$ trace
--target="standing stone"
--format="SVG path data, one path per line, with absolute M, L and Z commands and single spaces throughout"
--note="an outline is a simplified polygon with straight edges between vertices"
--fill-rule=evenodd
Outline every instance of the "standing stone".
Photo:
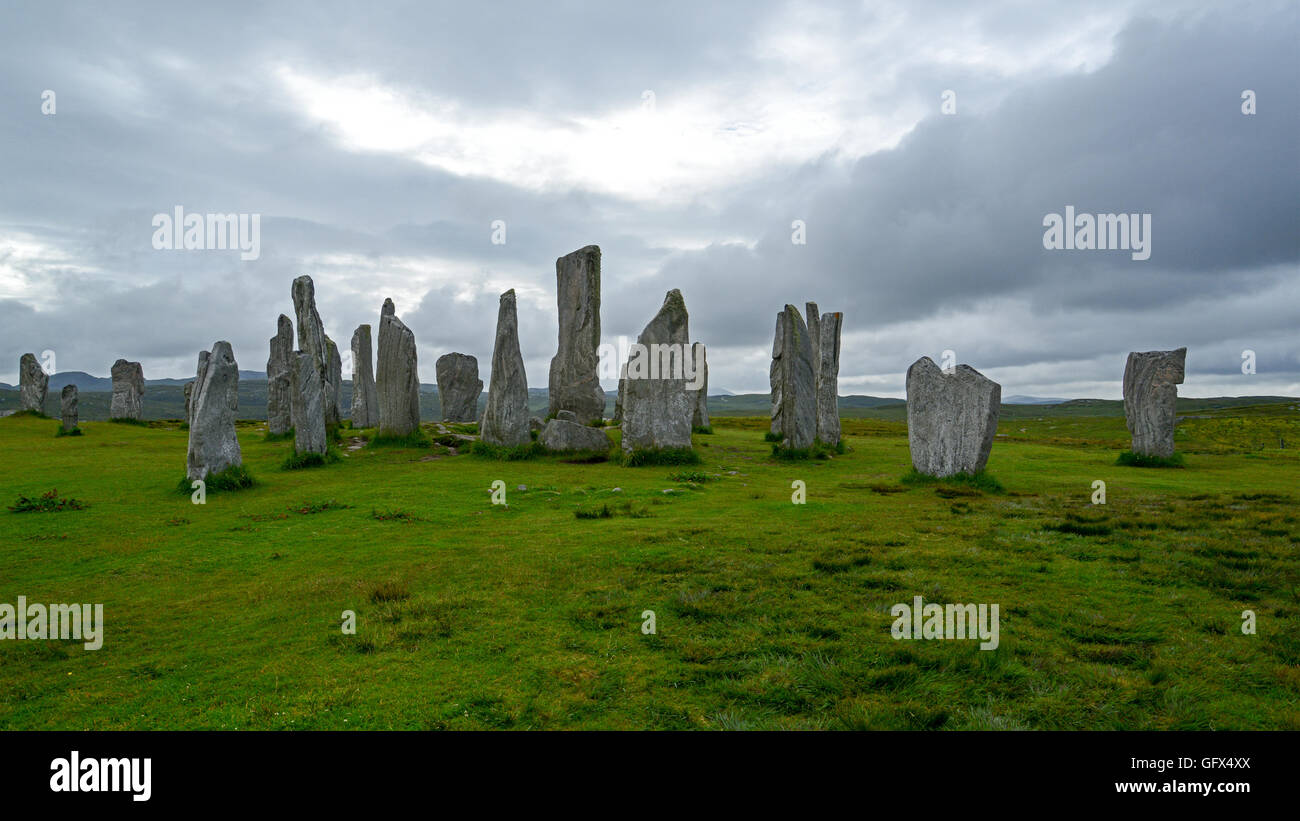
M 477 418 L 477 407 L 484 383 L 479 379 L 477 358 L 473 356 L 454 352 L 443 355 L 436 361 L 436 375 L 443 422 L 474 422 Z
M 621 425 L 623 418 L 623 408 L 625 396 L 626 384 L 626 362 L 620 367 L 620 376 L 613 413 L 612 422 L 616 425 Z
M 562 409 L 573 411 L 582 425 L 603 418 L 605 397 L 598 378 L 598 349 L 600 342 L 600 275 L 601 253 L 598 246 L 590 245 L 556 260 L 557 293 L 559 324 L 558 350 L 550 365 L 549 386 L 549 409 L 552 416 Z
M 557 416 L 546 423 L 539 435 L 538 442 L 548 450 L 560 452 L 569 451 L 590 451 L 607 452 L 610 447 L 610 442 L 603 429 L 590 427 Z
M 353 428 L 370 428 L 379 425 L 379 402 L 372 362 L 373 358 L 371 326 L 363 323 L 354 332 L 351 342 L 351 349 L 353 361 L 352 386 L 351 419 Z
M 25 411 L 33 411 L 39 414 L 43 414 L 48 385 L 48 377 L 33 353 L 25 353 L 20 358 L 20 368 L 19 372 L 20 386 L 20 410 Z
M 268 434 L 284 436 L 292 427 L 292 381 L 291 372 L 294 360 L 294 343 L 293 324 L 289 317 L 281 313 L 278 319 L 276 335 L 269 340 L 270 353 L 266 368 L 268 384 L 267 401 Z
M 515 291 L 511 289 L 501 295 L 500 300 L 488 397 L 480 428 L 481 440 L 489 444 L 504 447 L 514 447 L 527 444 L 531 441 L 528 406 L 527 380 L 518 340 L 518 327 Z
M 187 427 L 191 420 L 192 414 L 192 392 L 194 385 L 194 381 L 184 383 L 183 391 L 185 406 L 185 423 Z
M 770 421 L 770 432 L 774 434 L 781 434 L 781 403 L 782 399 L 781 386 L 781 361 L 783 353 L 783 341 L 786 335 L 785 326 L 787 314 L 783 311 L 777 314 L 774 336 L 772 360 L 769 370 L 770 396 L 771 402 Z
M 817 347 L 819 357 L 817 385 L 817 439 L 823 443 L 832 446 L 838 445 L 841 437 L 841 428 L 838 404 L 838 377 L 843 314 L 839 312 L 822 314 L 818 325 L 820 332 L 820 341 Z
M 115 419 L 140 419 L 142 415 L 142 398 L 144 391 L 144 383 L 141 364 L 137 362 L 129 362 L 124 359 L 118 359 L 111 368 L 112 384 L 112 392 L 109 417 Z
M 198 379 L 188 384 L 194 386 L 191 390 L 190 399 L 190 403 L 187 410 L 187 422 L 192 425 L 193 423 L 193 413 L 194 407 L 193 403 L 194 397 L 194 391 L 197 387 Z M 206 368 L 206 364 L 210 356 L 210 351 L 200 351 L 198 357 L 198 373 L 203 373 Z
M 325 420 L 324 395 L 314 357 L 306 351 L 294 351 L 291 369 L 292 425 L 295 435 L 295 452 L 300 455 L 312 453 L 323 455 L 328 451 L 328 438 Z
M 1001 394 L 1000 386 L 967 365 L 958 365 L 953 373 L 947 375 L 928 357 L 922 357 L 908 369 L 906 379 L 908 438 L 913 466 L 919 473 L 943 478 L 959 473 L 974 474 L 984 470 L 996 432 Z
M 298 346 L 300 351 L 310 354 L 317 368 L 319 379 L 324 396 L 322 401 L 327 428 L 338 427 L 340 419 L 338 407 L 338 386 L 331 384 L 331 364 L 328 338 L 325 334 L 315 301 L 313 279 L 305 275 L 295 279 L 292 286 L 292 296 L 296 314 Z
M 1123 381 L 1123 394 L 1127 427 L 1132 435 L 1132 450 L 1133 454 L 1170 458 L 1175 452 L 1174 438 L 1177 385 L 1184 382 L 1186 347 L 1168 351 L 1131 352 L 1128 356 Z
M 235 422 L 238 405 L 238 367 L 229 342 L 219 340 L 210 352 L 200 356 L 198 369 L 192 396 L 192 417 L 188 434 L 187 475 L 191 481 L 201 480 L 242 463 L 242 454 L 236 434 Z
M 418 431 L 420 416 L 416 344 L 413 332 L 396 317 L 392 300 L 386 300 L 381 311 L 377 365 L 377 389 L 379 412 L 379 435 L 401 437 Z
M 707 397 L 708 383 L 708 370 L 705 345 L 697 342 L 691 345 L 691 361 L 693 366 L 698 368 L 700 372 L 697 377 L 699 384 L 699 388 L 694 390 L 692 428 L 708 428 L 711 424 L 708 409 Z
M 776 409 L 778 430 L 783 436 L 782 447 L 789 449 L 810 448 L 817 436 L 817 404 L 816 381 L 817 367 L 813 364 L 811 334 L 795 306 L 786 304 L 779 327 L 781 334 L 773 365 L 779 385 L 779 401 Z
M 695 397 L 686 387 L 687 366 L 683 360 L 689 352 L 689 318 L 680 290 L 674 289 L 668 292 L 659 312 L 640 334 L 628 361 L 623 409 L 622 448 L 625 453 L 642 450 L 691 448 L 691 426 Z
M 326 336 L 327 359 L 328 365 L 328 382 L 324 397 L 328 407 L 332 407 L 337 419 L 342 419 L 343 401 L 342 363 L 337 345 L 330 337 Z
M 815 369 L 819 367 L 820 359 L 820 341 L 821 337 L 820 326 L 820 315 L 817 303 L 807 302 L 805 306 L 805 316 L 812 346 L 812 359 Z M 816 373 L 815 378 L 820 380 L 820 373 Z
M 68 384 L 62 389 L 61 398 L 61 418 L 63 431 L 68 432 L 75 430 L 78 426 L 78 390 L 75 384 Z

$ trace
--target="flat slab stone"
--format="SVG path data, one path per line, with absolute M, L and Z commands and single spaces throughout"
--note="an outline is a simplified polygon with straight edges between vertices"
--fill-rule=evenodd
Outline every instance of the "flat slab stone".
M 551 361 L 549 377 L 549 413 L 553 416 L 560 410 L 570 410 L 584 424 L 601 418 L 605 407 L 605 395 L 600 385 L 598 373 L 598 348 L 600 344 L 601 252 L 598 246 L 590 245 L 557 259 L 556 268 L 559 330 L 557 355 Z
M 475 422 L 478 417 L 478 402 L 483 390 L 483 383 L 479 376 L 477 357 L 453 351 L 438 358 L 436 365 L 436 374 L 442 419 L 448 422 Z
M 1171 458 L 1175 452 L 1174 435 L 1176 415 L 1177 385 L 1184 382 L 1186 347 L 1167 351 L 1132 352 L 1128 355 L 1123 382 L 1123 390 L 1126 424 L 1132 436 L 1132 453 L 1165 458 Z
M 354 332 L 351 342 L 351 348 L 353 363 L 351 412 L 350 416 L 353 428 L 367 428 L 376 427 L 379 423 L 379 402 L 373 364 L 373 354 L 371 326 L 363 323 Z
M 539 443 L 548 450 L 561 452 L 566 451 L 607 451 L 611 443 L 603 429 L 589 427 L 567 420 L 556 418 L 546 423 L 538 438 Z
M 379 434 L 387 436 L 406 436 L 419 429 L 419 386 L 416 342 L 412 331 L 396 317 L 391 300 L 387 300 L 381 313 L 377 367 L 377 389 L 379 404 Z
M 62 389 L 61 398 L 61 421 L 63 431 L 69 431 L 76 429 L 78 425 L 78 390 L 76 385 L 68 384 Z
M 687 386 L 685 358 L 689 356 L 689 317 L 680 290 L 674 289 L 668 292 L 659 311 L 638 337 L 638 347 L 630 354 L 624 379 L 622 411 L 622 451 L 629 453 L 638 450 L 681 449 L 691 448 L 691 425 L 695 398 Z M 679 367 L 675 370 L 661 351 L 674 352 Z
M 778 323 L 779 341 L 774 347 L 773 374 L 777 382 L 775 393 L 777 397 L 775 428 L 783 437 L 782 447 L 789 449 L 809 448 L 817 437 L 817 367 L 814 363 L 812 339 L 807 326 L 795 306 L 787 304 Z
M 500 300 L 488 396 L 480 426 L 480 434 L 482 442 L 501 447 L 514 447 L 530 443 L 527 379 L 518 339 L 518 324 L 515 291 L 511 289 L 501 295 Z
M 922 357 L 908 369 L 906 378 L 908 435 L 913 466 L 919 473 L 944 478 L 958 473 L 974 474 L 984 469 L 995 437 L 1001 397 L 1001 387 L 967 365 L 958 365 L 953 373 L 947 375 L 928 357 Z
M 192 481 L 204 479 L 208 476 L 242 464 L 242 457 L 235 426 L 238 408 L 238 367 L 229 342 L 219 340 L 210 351 L 200 356 L 192 398 L 192 413 L 190 422 L 187 455 L 187 476 Z
M 292 402 L 291 371 L 294 359 L 294 335 L 292 319 L 282 313 L 278 318 L 276 335 L 269 339 L 269 356 L 266 367 L 267 379 L 267 404 L 268 432 L 274 435 L 283 435 L 292 428 Z
M 118 359 L 111 368 L 112 390 L 110 405 L 110 418 L 123 419 L 141 419 L 144 388 L 144 381 L 141 364 L 137 362 L 130 362 L 124 359 Z
M 48 376 L 33 353 L 25 353 L 20 358 L 19 377 L 20 411 L 32 411 L 43 414 L 48 386 Z

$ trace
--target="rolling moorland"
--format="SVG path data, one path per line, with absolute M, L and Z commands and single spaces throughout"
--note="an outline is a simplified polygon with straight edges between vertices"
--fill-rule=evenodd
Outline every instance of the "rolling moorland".
M 267 442 L 256 420 L 240 424 L 244 462 L 258 484 L 238 492 L 210 492 L 203 506 L 176 488 L 184 473 L 186 432 L 170 421 L 137 425 L 86 421 L 80 437 L 54 437 L 58 421 L 21 415 L 0 420 L 0 601 L 103 602 L 106 624 L 103 649 L 87 652 L 77 640 L 0 642 L 0 729 L 547 728 L 630 729 L 1300 729 L 1300 511 L 1300 403 L 1180 399 L 1176 439 L 1185 467 L 1155 470 L 1115 465 L 1129 438 L 1113 405 L 1006 406 L 983 484 L 912 482 L 903 417 L 845 418 L 846 454 L 825 460 L 785 462 L 771 456 L 766 419 L 716 414 L 712 433 L 693 437 L 703 464 L 633 468 L 548 457 L 505 463 L 457 451 L 428 424 L 428 448 L 362 447 L 367 432 L 344 430 L 334 464 L 303 470 L 281 469 L 292 442 Z M 894 640 L 890 607 L 919 595 L 928 603 L 999 603 L 1000 647 L 980 652 L 976 642 Z M 11 512 L 7 505 L 51 491 L 84 507 L 53 512 Z M 1242 610 L 1257 614 L 1258 634 L 1242 635 Z M 490 504 L 492 481 L 505 482 L 507 505 Z M 806 482 L 807 504 L 791 504 L 793 481 Z M 345 609 L 357 614 L 356 635 L 339 630 Z M 1090 504 L 1095 480 L 1106 482 L 1106 504 Z M 656 634 L 641 632 L 646 609 L 656 612 Z

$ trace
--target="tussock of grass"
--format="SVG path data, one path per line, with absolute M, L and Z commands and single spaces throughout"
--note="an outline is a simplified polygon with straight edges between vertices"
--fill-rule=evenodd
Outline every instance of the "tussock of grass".
M 776 432 L 770 431 L 765 432 L 763 437 L 765 442 L 774 443 L 778 444 L 785 440 L 783 434 Z
M 381 511 L 377 509 L 371 511 L 370 518 L 379 521 L 398 521 L 407 522 L 422 521 L 422 518 L 408 511 L 399 509 Z
M 338 462 L 340 457 L 334 448 L 330 447 L 325 454 L 313 453 L 292 453 L 281 464 L 282 470 L 296 470 L 323 466 Z
M 21 410 L 15 412 L 7 417 L 9 419 L 33 418 L 46 419 L 50 419 L 51 417 L 42 412 L 31 410 Z
M 405 435 L 377 434 L 368 440 L 367 447 L 378 448 L 431 448 L 434 442 L 421 430 L 417 430 Z
M 1116 465 L 1124 466 L 1150 468 L 1184 468 L 1184 454 L 1176 453 L 1167 458 L 1152 455 L 1140 454 L 1129 451 L 1123 451 L 1116 460 Z
M 57 494 L 57 490 L 52 489 L 35 498 L 20 495 L 14 505 L 7 507 L 13 513 L 40 512 L 53 512 L 72 511 L 84 509 L 89 506 L 78 500 L 71 498 L 60 498 Z
M 113 417 L 106 420 L 110 423 L 128 425 L 134 425 L 144 427 L 149 427 L 149 422 L 146 420 L 127 417 Z
M 503 461 L 519 461 L 531 459 L 548 454 L 545 448 L 535 441 L 526 444 L 510 447 L 504 447 L 480 441 L 475 441 L 470 449 L 471 454 L 478 457 Z
M 712 426 L 692 426 L 692 434 L 711 435 L 714 433 Z
M 64 429 L 61 424 L 56 430 L 55 437 L 80 436 L 84 435 L 82 430 L 78 427 L 74 427 L 73 429 L 69 430 Z
M 812 445 L 806 448 L 787 448 L 778 443 L 783 439 L 779 439 L 773 444 L 771 453 L 773 458 L 785 460 L 829 459 L 834 455 L 841 455 L 847 452 L 847 448 L 842 442 L 835 445 L 829 445 L 816 440 Z
M 581 520 L 608 519 L 616 517 L 639 518 L 649 518 L 653 516 L 646 507 L 635 505 L 631 500 L 627 500 L 613 506 L 605 502 L 598 507 L 575 509 L 574 514 L 575 518 Z
M 411 597 L 410 591 L 402 584 L 390 581 L 379 584 L 371 592 L 370 599 L 372 603 L 377 603 L 403 601 Z
M 290 512 L 306 515 L 316 514 L 330 510 L 348 509 L 353 506 L 330 499 L 325 501 L 307 502 L 295 506 L 291 506 L 287 508 Z
M 679 471 L 669 475 L 668 478 L 672 481 L 678 482 L 701 483 L 715 480 L 718 478 L 712 474 L 702 471 Z
M 985 471 L 974 474 L 961 473 L 946 477 L 936 477 L 923 474 L 913 468 L 899 480 L 905 484 L 917 486 L 943 485 L 973 488 L 988 493 L 1000 494 L 1005 492 L 1003 485 L 994 477 Z
M 263 441 L 268 442 L 292 441 L 295 437 L 295 432 L 292 428 L 283 433 L 275 434 L 268 432 L 264 434 Z M 188 424 L 184 426 L 188 429 Z
M 235 465 L 217 473 L 209 473 L 204 479 L 205 492 L 220 491 L 235 491 L 251 487 L 255 484 L 255 480 L 243 465 Z M 193 481 L 183 476 L 178 483 L 176 489 L 179 494 L 190 495 L 193 491 Z
M 698 464 L 702 461 L 700 455 L 692 448 L 665 448 L 663 449 L 637 449 L 630 452 L 624 451 L 621 456 L 620 463 L 627 467 L 635 467 L 653 465 L 673 465 Z

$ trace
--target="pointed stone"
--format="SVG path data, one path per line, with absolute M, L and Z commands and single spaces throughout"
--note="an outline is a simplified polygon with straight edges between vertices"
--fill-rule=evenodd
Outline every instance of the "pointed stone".
M 706 355 L 706 348 L 704 344 L 697 342 L 691 345 L 691 362 L 693 367 L 692 376 L 699 372 L 695 379 L 699 386 L 694 390 L 692 428 L 708 428 L 711 424 L 708 409 L 707 395 L 708 385 L 708 369 Z
M 118 359 L 111 368 L 112 392 L 110 404 L 110 418 L 119 419 L 133 419 L 138 420 L 142 418 L 142 399 L 144 391 L 144 382 L 141 364 L 137 362 L 129 362 L 124 359 Z
M 1126 424 L 1132 436 L 1132 453 L 1141 455 L 1171 458 L 1175 452 L 1174 435 L 1176 415 L 1177 385 L 1184 382 L 1186 347 L 1168 351 L 1131 352 L 1128 356 L 1123 381 L 1123 390 Z
M 188 434 L 187 475 L 191 481 L 200 480 L 242 463 L 242 454 L 236 434 L 235 422 L 238 408 L 238 367 L 229 342 L 218 341 L 206 356 L 201 356 L 192 397 L 192 417 Z
M 841 435 L 841 428 L 838 404 L 838 378 L 843 314 L 839 312 L 822 314 L 819 324 L 820 341 L 817 348 L 819 357 L 817 385 L 817 439 L 830 446 L 838 445 Z
M 354 332 L 351 342 L 351 349 L 353 362 L 352 385 L 351 420 L 353 428 L 367 428 L 376 427 L 379 423 L 379 402 L 373 366 L 372 329 L 369 324 L 362 324 Z
M 40 414 L 44 414 L 44 404 L 46 399 L 48 386 L 48 376 L 33 353 L 25 353 L 20 358 L 19 380 L 20 410 L 25 411 L 33 411 Z
M 810 447 L 816 438 L 817 424 L 816 367 L 813 362 L 811 337 L 807 326 L 795 306 L 786 304 L 780 324 L 781 338 L 775 350 L 780 352 L 773 360 L 779 385 L 779 401 L 776 409 L 778 429 L 783 436 L 782 447 L 788 449 L 801 449 Z
M 75 384 L 67 384 L 61 391 L 61 415 L 62 429 L 66 432 L 74 430 L 78 427 L 78 390 Z
M 420 416 L 418 366 L 416 343 L 413 332 L 398 319 L 391 299 L 386 299 L 381 311 L 377 365 L 377 390 L 379 405 L 379 433 L 383 436 L 405 437 L 419 430 Z
M 322 402 L 327 427 L 337 427 L 339 423 L 338 398 L 337 386 L 331 384 L 331 365 L 326 334 L 316 306 L 312 277 L 304 275 L 295 279 L 292 286 L 292 296 L 296 314 L 298 346 L 299 350 L 310 355 L 317 369 L 323 395 Z
M 601 330 L 600 323 L 601 253 L 598 246 L 590 245 L 556 260 L 557 295 L 559 324 L 558 350 L 550 365 L 549 386 L 549 410 L 552 417 L 561 409 L 574 411 L 582 425 L 602 418 L 606 400 L 598 378 L 598 350 Z
M 519 346 L 517 312 L 515 291 L 511 289 L 501 295 L 500 300 L 488 397 L 480 429 L 481 440 L 489 444 L 504 447 L 524 445 L 530 443 L 527 379 Z
M 442 420 L 449 422 L 474 422 L 478 417 L 478 402 L 483 390 L 483 383 L 478 374 L 478 365 L 476 357 L 456 352 L 442 355 L 436 362 L 436 373 Z
M 325 411 L 323 403 L 324 393 L 321 386 L 320 375 L 314 356 L 307 351 L 294 351 L 291 369 L 292 426 L 294 430 L 295 453 L 301 455 L 313 453 L 323 455 L 328 451 L 328 437 L 325 420 Z
M 995 437 L 1000 405 L 1000 386 L 966 364 L 958 365 L 953 373 L 947 375 L 928 357 L 921 357 L 908 370 L 906 379 L 908 438 L 913 466 L 919 473 L 943 478 L 959 473 L 974 474 L 984 469 Z
M 291 373 L 294 356 L 294 343 L 293 324 L 288 316 L 281 314 L 277 320 L 277 334 L 269 340 L 269 356 L 266 368 L 268 385 L 267 390 L 268 433 L 282 436 L 292 428 L 292 383 Z
M 689 317 L 680 290 L 674 289 L 668 292 L 660 310 L 638 337 L 638 345 L 629 356 L 623 406 L 622 449 L 626 454 L 639 450 L 678 449 L 691 447 L 691 424 L 695 396 L 687 388 L 685 356 L 689 353 Z

